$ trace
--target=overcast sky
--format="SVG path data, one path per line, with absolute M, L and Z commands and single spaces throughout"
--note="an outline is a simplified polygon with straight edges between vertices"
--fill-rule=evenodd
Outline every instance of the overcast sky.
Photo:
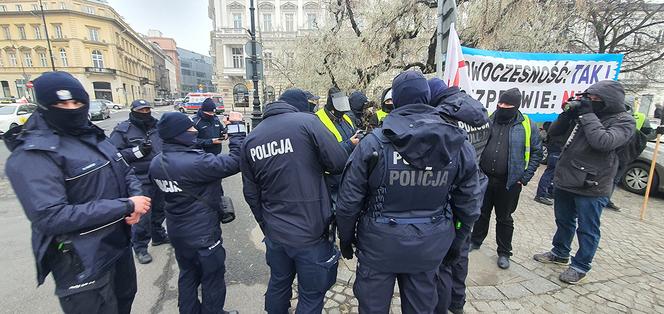
M 178 47 L 194 51 L 209 56 L 210 44 L 210 32 L 212 28 L 212 21 L 208 16 L 208 0 L 139 0 L 108 0 L 109 4 L 129 23 L 134 30 L 147 35 L 148 29 L 157 29 L 161 31 L 164 37 L 170 37 L 175 39 Z

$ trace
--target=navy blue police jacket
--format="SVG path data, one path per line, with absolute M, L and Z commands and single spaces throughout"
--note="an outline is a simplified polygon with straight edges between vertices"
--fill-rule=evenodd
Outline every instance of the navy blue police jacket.
M 137 125 L 138 122 L 130 120 L 121 122 L 117 125 L 112 132 L 109 139 L 118 149 L 124 158 L 134 169 L 136 175 L 144 185 L 152 183 L 148 175 L 149 168 L 151 160 L 162 150 L 162 141 L 158 134 L 156 127 L 156 118 L 153 124 L 146 130 L 141 126 Z M 149 155 L 143 156 L 135 147 L 148 140 L 152 143 L 152 150 Z
M 5 171 L 18 198 L 31 224 L 33 251 L 36 261 L 38 283 L 42 284 L 51 270 L 50 257 L 58 255 L 56 238 L 70 241 L 83 266 L 82 272 L 78 276 L 80 282 L 96 278 L 106 272 L 121 255 L 125 253 L 130 244 L 130 226 L 125 223 L 124 217 L 132 213 L 135 206 L 127 197 L 142 195 L 141 184 L 114 145 L 107 140 L 102 130 L 95 126 L 97 133 L 78 137 L 58 133 L 49 127 L 39 113 L 35 113 L 28 119 L 21 134 L 14 138 L 6 138 L 5 143 L 12 152 L 7 161 Z
M 234 175 L 240 171 L 239 160 L 241 145 L 245 137 L 245 133 L 230 134 L 229 142 L 230 154 L 218 155 L 204 152 L 193 145 L 186 145 L 164 141 L 162 152 L 152 160 L 149 171 L 150 177 L 164 194 L 166 219 L 170 239 L 175 247 L 202 248 L 211 246 L 221 240 L 220 220 L 222 212 L 221 203 L 221 191 L 220 187 L 222 178 Z
M 264 119 L 249 135 L 243 146 L 241 162 L 244 196 L 266 237 L 273 241 L 287 245 L 300 247 L 317 243 L 323 238 L 332 219 L 331 199 L 324 180 L 324 173 L 340 174 L 348 157 L 346 152 L 338 143 L 334 137 L 322 124 L 315 115 L 300 112 L 294 107 L 282 101 L 278 101 L 268 105 L 264 114 Z
M 198 112 L 192 119 L 194 126 L 198 131 L 197 146 L 205 151 L 205 152 L 215 154 L 220 154 L 222 150 L 222 144 L 213 144 L 212 139 L 222 137 L 225 130 L 225 126 L 219 119 L 217 116 L 203 117 L 203 112 Z
M 385 118 L 382 128 L 377 128 L 360 142 L 350 157 L 343 175 L 336 211 L 339 234 L 342 245 L 356 244 L 358 260 L 374 270 L 395 273 L 408 273 L 430 271 L 438 268 L 453 240 L 466 237 L 470 229 L 455 232 L 451 216 L 461 221 L 463 225 L 471 226 L 479 215 L 482 190 L 474 148 L 466 139 L 466 133 L 457 126 L 443 120 L 433 107 L 423 104 L 412 104 L 395 109 Z

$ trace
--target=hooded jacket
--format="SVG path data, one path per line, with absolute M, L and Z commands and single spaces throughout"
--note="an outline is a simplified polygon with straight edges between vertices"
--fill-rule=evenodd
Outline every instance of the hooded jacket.
M 574 111 L 562 113 L 552 124 L 549 129 L 549 134 L 555 136 L 564 134 L 572 129 L 571 133 L 563 149 L 555 169 L 554 183 L 557 188 L 577 194 L 596 197 L 603 196 L 609 196 L 613 187 L 613 180 L 617 173 L 619 162 L 616 150 L 627 143 L 635 131 L 636 125 L 635 121 L 631 114 L 626 111 L 624 104 L 624 91 L 620 83 L 608 80 L 599 82 L 589 87 L 585 92 L 591 94 L 599 96 L 604 102 L 604 107 L 598 112 L 589 113 L 576 117 Z
M 32 246 L 37 268 L 37 282 L 41 285 L 45 278 L 62 258 L 71 258 L 56 250 L 60 238 L 72 241 L 74 254 L 79 258 L 83 268 L 79 278 L 80 282 L 64 283 L 55 281 L 59 289 L 61 285 L 75 285 L 97 279 L 108 270 L 119 257 L 125 254 L 130 244 L 130 226 L 125 223 L 123 218 L 133 212 L 134 206 L 128 197 L 142 195 L 141 183 L 116 148 L 103 136 L 89 134 L 78 137 L 58 133 L 51 129 L 39 113 L 35 113 L 28 119 L 21 134 L 14 138 L 5 137 L 5 143 L 12 152 L 6 163 L 6 174 L 31 224 L 32 232 Z
M 359 263 L 366 263 L 370 268 L 385 272 L 408 273 L 437 269 L 455 236 L 452 215 L 470 227 L 478 217 L 482 191 L 479 182 L 478 168 L 474 149 L 467 139 L 464 131 L 442 119 L 431 106 L 424 104 L 399 106 L 384 120 L 383 127 L 376 129 L 361 141 L 351 156 L 344 172 L 337 205 L 337 220 L 342 246 L 357 243 Z M 394 225 L 378 223 L 377 216 L 396 217 L 403 219 L 422 217 L 439 217 L 443 217 L 428 224 L 398 224 Z M 445 180 L 432 180 L 442 174 Z M 452 209 L 449 213 L 448 199 Z
M 266 237 L 272 241 L 290 246 L 301 247 L 315 244 L 322 240 L 333 215 L 330 197 L 324 178 L 324 173 L 340 174 L 348 156 L 330 132 L 325 129 L 316 116 L 302 112 L 281 100 L 267 105 L 263 121 L 248 136 L 242 148 L 241 163 L 244 196 Z

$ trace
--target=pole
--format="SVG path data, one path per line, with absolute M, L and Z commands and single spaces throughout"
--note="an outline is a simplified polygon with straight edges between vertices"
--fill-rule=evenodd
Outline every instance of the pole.
M 51 61 L 52 70 L 55 72 L 56 71 L 55 67 L 54 58 L 51 45 L 48 29 L 45 18 L 44 8 L 43 5 L 42 0 L 39 0 L 41 11 L 42 20 L 44 25 L 45 34 L 50 57 Z
M 437 46 L 436 57 L 437 55 L 436 69 L 437 77 L 443 79 L 444 63 L 446 59 L 446 54 L 449 38 L 451 24 L 456 22 L 456 0 L 438 0 L 437 11 L 438 18 L 437 37 Z
M 256 127 L 261 122 L 262 118 L 262 113 L 260 105 L 259 93 L 258 74 L 257 64 L 258 58 L 256 54 L 257 50 L 256 38 L 255 17 L 255 13 L 254 0 L 250 0 L 250 5 L 251 31 L 251 45 L 252 49 L 251 58 L 253 90 L 253 100 L 252 123 L 252 129 Z
M 664 132 L 664 119 L 661 118 L 660 125 L 657 129 L 656 144 L 654 150 L 650 168 L 649 172 L 648 181 L 646 189 L 644 201 L 641 208 L 640 215 L 640 220 L 644 221 L 647 205 L 648 205 L 649 197 L 652 185 L 653 178 L 657 160 L 661 137 Z

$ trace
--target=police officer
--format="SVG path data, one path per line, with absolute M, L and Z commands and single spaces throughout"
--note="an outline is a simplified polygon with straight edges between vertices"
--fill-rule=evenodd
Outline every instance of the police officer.
M 406 71 L 395 78 L 392 85 L 395 110 L 384 120 L 382 128 L 376 129 L 361 142 L 351 156 L 344 172 L 336 211 L 342 255 L 348 259 L 353 257 L 353 246 L 357 246 L 358 264 L 354 288 L 361 313 L 388 313 L 396 279 L 399 284 L 403 313 L 433 313 L 437 303 L 436 274 L 450 247 L 466 238 L 474 221 L 478 217 L 480 192 L 477 163 L 473 147 L 466 139 L 466 133 L 457 126 L 444 121 L 429 104 L 430 90 L 426 80 L 420 72 Z M 455 232 L 452 216 L 464 227 Z
M 197 145 L 207 153 L 220 154 L 222 150 L 222 138 L 224 137 L 225 127 L 215 114 L 216 109 L 216 105 L 212 99 L 206 98 L 202 104 L 195 117 L 193 118 L 194 126 L 198 132 Z
M 230 141 L 229 145 L 230 151 L 228 155 L 215 155 L 195 148 L 197 133 L 192 121 L 184 114 L 177 112 L 170 112 L 162 115 L 157 125 L 159 135 L 163 141 L 163 152 L 154 157 L 150 165 L 150 177 L 165 195 L 165 209 L 169 234 L 178 264 L 180 272 L 178 283 L 178 306 L 181 313 L 221 313 L 225 303 L 226 291 L 224 276 L 226 252 L 222 245 L 220 222 L 222 215 L 220 188 L 221 179 L 238 173 L 240 147 L 246 132 L 240 113 L 231 113 L 229 129 Z M 202 289 L 202 304 L 198 297 L 198 286 Z
M 102 130 L 88 120 L 89 96 L 78 80 L 66 72 L 48 72 L 34 80 L 35 93 L 39 108 L 27 121 L 22 132 L 16 136 L 15 129 L 5 135 L 5 142 L 12 152 L 6 164 L 6 173 L 31 223 L 33 252 L 36 260 L 38 285 L 42 284 L 49 273 L 53 274 L 56 294 L 65 313 L 130 313 L 136 290 L 136 273 L 130 247 L 130 225 L 137 223 L 150 208 L 150 199 L 142 195 L 141 184 L 116 148 L 107 139 Z
M 152 257 L 148 252 L 147 246 L 152 238 L 152 245 L 156 246 L 170 242 L 163 226 L 164 219 L 163 204 L 163 196 L 149 178 L 148 173 L 150 162 L 155 155 L 161 152 L 161 140 L 158 135 L 156 127 L 157 121 L 151 114 L 151 104 L 145 100 L 135 100 L 131 105 L 131 110 L 128 120 L 122 122 L 116 126 L 110 136 L 110 140 L 117 148 L 125 159 L 134 169 L 136 175 L 142 183 L 143 193 L 152 199 L 152 210 L 136 224 L 132 226 L 132 247 L 139 263 L 146 264 L 152 262 Z
M 332 218 L 332 209 L 330 199 L 323 176 L 324 171 L 334 174 L 341 173 L 348 156 L 335 139 L 313 115 L 305 113 L 309 108 L 305 94 L 300 89 L 289 89 L 283 93 L 279 100 L 267 105 L 263 121 L 249 135 L 243 146 L 241 164 L 245 198 L 265 236 L 267 250 L 266 259 L 271 271 L 271 275 L 265 298 L 265 310 L 269 313 L 288 313 L 292 292 L 292 282 L 297 273 L 298 279 L 299 298 L 296 313 L 321 313 L 326 292 L 336 281 L 339 254 L 328 237 L 327 230 Z
M 326 129 L 335 137 L 337 141 L 346 151 L 349 156 L 360 140 L 359 134 L 355 130 L 354 124 L 351 118 L 346 114 L 350 109 L 349 101 L 347 96 L 337 88 L 332 87 L 328 92 L 327 102 L 323 108 L 318 110 L 316 114 Z M 336 175 L 328 174 L 325 178 L 329 190 L 331 194 L 333 203 L 336 202 L 337 194 L 339 187 L 340 179 L 340 175 Z
M 489 125 L 489 118 L 486 110 L 481 103 L 454 86 L 448 87 L 441 79 L 433 78 L 428 81 L 431 92 L 430 105 L 434 106 L 444 120 L 462 127 L 468 132 L 468 141 L 475 149 L 475 154 L 478 160 L 490 136 Z M 444 313 L 448 310 L 453 313 L 462 313 L 466 300 L 465 292 L 466 288 L 465 282 L 468 272 L 468 257 L 470 246 L 470 237 L 466 236 L 465 240 L 456 242 L 459 246 L 452 246 L 438 271 L 437 290 L 439 298 L 435 313 Z M 480 193 L 484 194 L 488 178 L 479 170 L 478 175 L 480 179 Z M 464 226 L 455 224 L 458 229 Z M 465 226 L 470 230 L 470 226 Z

